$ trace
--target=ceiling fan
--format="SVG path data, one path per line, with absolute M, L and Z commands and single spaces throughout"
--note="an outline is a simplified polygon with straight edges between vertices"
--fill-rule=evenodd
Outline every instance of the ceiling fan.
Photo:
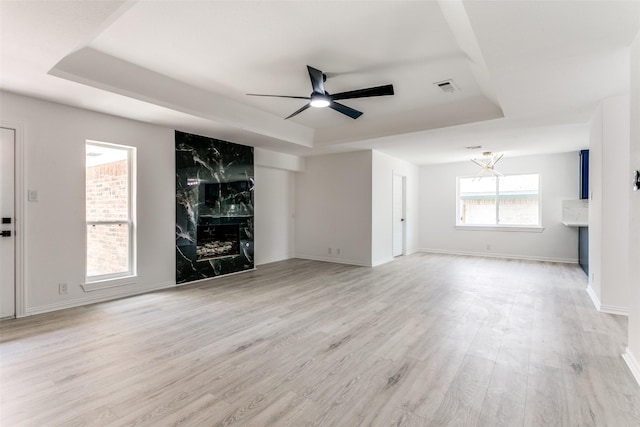
M 500 156 L 496 155 L 488 151 L 483 153 L 483 158 L 477 159 L 471 159 L 471 163 L 472 162 L 477 165 L 481 168 L 475 178 L 481 178 L 484 176 L 502 177 L 504 175 L 495 169 L 495 165 L 503 156 L 503 154 L 499 155 Z
M 323 72 L 319 70 L 307 65 L 307 67 L 313 91 L 308 97 L 298 96 L 273 95 L 255 94 L 246 94 L 250 96 L 277 97 L 284 98 L 302 99 L 309 100 L 309 102 L 286 118 L 285 120 L 295 116 L 304 111 L 310 107 L 321 108 L 327 107 L 346 115 L 355 120 L 364 113 L 339 103 L 335 101 L 339 100 L 381 96 L 390 95 L 394 95 L 393 85 L 390 84 L 386 85 L 331 94 L 327 93 L 324 87 L 326 76 Z

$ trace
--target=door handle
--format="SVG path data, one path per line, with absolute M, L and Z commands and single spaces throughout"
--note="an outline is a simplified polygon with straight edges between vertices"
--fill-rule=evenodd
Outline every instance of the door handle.
M 404 222 L 404 218 L 401 218 L 400 221 L 403 222 Z
M 3 230 L 1 233 L 1 237 L 10 237 L 11 235 L 11 231 L 9 230 Z

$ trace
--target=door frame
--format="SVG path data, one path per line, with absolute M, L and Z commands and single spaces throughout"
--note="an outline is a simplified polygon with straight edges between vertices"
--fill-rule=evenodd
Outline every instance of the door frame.
M 24 157 L 23 128 L 22 123 L 4 120 L 0 120 L 0 127 L 10 129 L 14 131 L 15 138 L 14 145 L 14 218 L 15 270 L 14 274 L 15 288 L 15 318 L 24 317 L 26 312 L 26 294 L 24 285 L 25 271 L 25 244 L 24 239 L 26 227 L 25 226 L 25 189 L 24 185 L 25 181 L 24 176 L 25 170 L 24 165 L 25 155 Z
M 406 175 L 402 174 L 398 172 L 394 171 L 392 175 L 392 202 L 391 206 L 392 212 L 392 231 L 391 229 L 392 237 L 392 243 L 391 247 L 392 257 L 394 258 L 397 256 L 406 256 L 406 226 L 407 222 L 406 213 Z M 402 213 L 400 217 L 404 219 L 402 222 L 402 253 L 399 255 L 394 255 L 393 251 L 394 245 L 394 235 L 393 231 L 394 223 L 394 216 L 393 212 L 394 208 L 394 186 L 396 177 L 401 178 L 401 182 L 402 186 L 401 193 Z

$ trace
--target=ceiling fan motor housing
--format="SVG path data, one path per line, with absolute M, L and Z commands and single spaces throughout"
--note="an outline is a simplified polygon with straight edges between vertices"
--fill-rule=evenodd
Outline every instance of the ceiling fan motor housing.
M 316 92 L 313 92 L 310 96 L 310 104 L 312 107 L 321 108 L 326 107 L 330 105 L 330 98 L 325 94 L 320 93 Z

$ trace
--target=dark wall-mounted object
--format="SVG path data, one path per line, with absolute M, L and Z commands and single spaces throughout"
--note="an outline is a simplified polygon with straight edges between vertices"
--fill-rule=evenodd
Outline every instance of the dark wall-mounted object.
M 633 174 L 633 191 L 638 191 L 640 188 L 640 172 L 639 170 L 635 170 Z
M 588 277 L 589 274 L 589 231 L 588 227 L 578 227 L 579 235 L 579 265 Z
M 581 150 L 580 153 L 580 199 L 589 199 L 589 150 Z

